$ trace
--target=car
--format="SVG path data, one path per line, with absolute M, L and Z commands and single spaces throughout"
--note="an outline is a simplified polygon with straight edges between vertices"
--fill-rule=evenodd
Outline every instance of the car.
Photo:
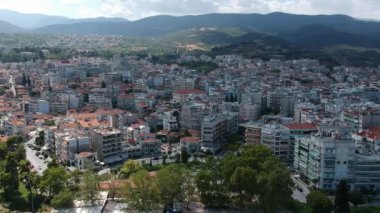
M 38 170 L 42 170 L 42 167 L 40 166 L 38 166 Z
M 159 160 L 159 156 L 158 158 L 157 156 L 152 159 L 154 160 Z

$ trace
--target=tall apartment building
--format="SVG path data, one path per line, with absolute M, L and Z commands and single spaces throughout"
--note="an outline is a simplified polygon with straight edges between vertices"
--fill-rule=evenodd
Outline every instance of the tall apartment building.
M 267 108 L 269 108 L 275 110 L 280 110 L 281 108 L 281 103 L 283 98 L 287 97 L 287 94 L 282 91 L 269 91 L 267 95 Z
M 50 105 L 49 101 L 43 100 L 31 100 L 29 101 L 23 101 L 22 104 L 22 110 L 26 113 L 44 113 L 46 114 L 50 112 Z
M 75 155 L 80 153 L 83 152 L 90 151 L 90 141 L 89 136 L 82 132 L 73 131 L 64 131 L 54 132 L 55 142 L 55 153 L 59 161 L 65 164 L 69 164 L 72 165 L 72 164 L 75 160 Z
M 194 89 L 195 87 L 195 83 L 194 79 L 187 79 L 179 78 L 181 79 L 176 79 L 176 80 L 172 82 L 172 87 L 173 91 L 181 90 L 186 89 Z
M 181 119 L 180 120 L 181 127 L 185 129 L 201 129 L 201 123 L 204 117 L 205 117 L 209 114 L 209 110 L 208 110 L 206 105 L 202 103 L 191 102 L 187 102 L 182 105 L 182 107 L 180 115 Z
M 281 99 L 280 112 L 283 115 L 289 117 L 293 117 L 294 115 L 294 109 L 296 101 L 297 100 L 295 96 L 291 95 L 287 95 Z
M 177 131 L 179 129 L 177 117 L 173 116 L 171 112 L 169 113 L 164 113 L 163 122 L 163 130 L 168 131 Z
M 291 165 L 293 165 L 294 157 L 294 149 L 295 139 L 301 137 L 308 137 L 317 133 L 318 131 L 318 129 L 316 125 L 311 123 L 296 123 L 292 124 L 287 124 L 283 125 L 284 128 L 288 131 L 289 131 L 290 136 L 289 147 L 290 151 L 290 155 Z
M 307 121 L 309 114 L 313 114 L 311 113 L 317 110 L 315 109 L 317 109 L 315 105 L 310 103 L 297 103 L 294 107 L 294 119 L 296 123 L 302 123 Z
M 67 102 L 51 102 L 50 105 L 50 111 L 53 113 L 65 114 L 69 108 Z
M 126 157 L 123 152 L 123 145 L 124 147 L 123 137 L 121 131 L 116 129 L 110 128 L 97 128 L 99 129 L 94 129 L 90 131 L 90 137 L 91 147 L 93 151 L 97 152 L 97 159 L 106 163 L 110 163 L 124 160 Z
M 126 110 L 133 112 L 136 111 L 136 105 L 135 96 L 131 94 L 120 94 L 117 98 L 117 104 L 118 108 Z
M 237 132 L 238 128 L 238 113 L 218 113 L 220 114 L 206 116 L 202 122 L 201 134 L 201 138 L 202 142 L 201 149 L 203 151 L 214 153 L 222 147 L 223 143 L 225 143 L 228 136 Z
M 285 163 L 290 164 L 291 160 L 291 156 L 290 151 L 291 151 L 290 144 L 291 140 L 290 139 L 290 132 L 282 127 L 282 126 L 275 124 L 268 124 L 263 126 L 262 125 L 261 132 L 260 143 L 265 146 L 266 146 L 272 150 L 275 156 Z
M 342 121 L 355 130 L 362 130 L 377 126 L 380 126 L 380 110 L 376 109 L 367 109 L 361 110 L 363 109 L 359 109 L 357 110 L 346 110 L 342 112 L 341 117 L 341 121 Z
M 245 143 L 248 144 L 252 144 L 256 145 L 260 144 L 261 138 L 261 126 L 260 126 L 257 124 L 250 122 L 248 123 L 246 123 L 239 125 L 245 128 Z
M 356 143 L 356 165 L 354 182 L 357 189 L 371 189 L 375 190 L 380 191 L 380 127 L 374 127 L 364 131 L 353 134 L 353 137 Z
M 380 155 L 376 154 L 374 155 L 370 155 L 367 153 L 363 153 L 359 152 L 356 156 L 355 169 L 355 174 L 353 182 L 354 184 L 355 189 L 369 189 L 373 190 L 380 191 Z
M 310 137 L 298 138 L 295 140 L 294 153 L 294 167 L 296 171 L 305 176 L 319 188 L 329 190 L 334 190 L 338 182 L 342 179 L 347 179 L 351 184 L 354 179 L 355 171 L 355 143 L 350 134 L 351 128 L 335 126 L 323 126 L 319 128 L 319 134 Z

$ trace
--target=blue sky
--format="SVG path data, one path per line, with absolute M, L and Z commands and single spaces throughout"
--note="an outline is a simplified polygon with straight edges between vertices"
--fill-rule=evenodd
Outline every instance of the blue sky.
M 216 12 L 223 13 L 268 13 L 276 11 L 301 14 L 345 14 L 360 18 L 380 19 L 380 0 L 0 0 L 0 8 L 13 10 L 26 13 L 40 13 L 44 14 L 65 16 L 73 18 L 100 17 L 121 17 L 134 20 L 149 16 L 162 14 L 175 15 L 192 15 Z

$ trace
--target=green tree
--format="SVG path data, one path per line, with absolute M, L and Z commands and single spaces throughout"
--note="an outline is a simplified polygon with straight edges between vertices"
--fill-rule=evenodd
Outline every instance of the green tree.
M 245 165 L 249 165 L 249 167 L 258 171 L 262 170 L 262 165 L 268 159 L 273 157 L 273 152 L 268 148 L 262 145 L 249 145 L 244 148 L 241 154 L 241 159 Z
M 77 169 L 73 171 L 70 174 L 70 176 L 68 182 L 68 188 L 72 191 L 79 191 L 80 184 L 82 173 L 79 169 Z
M 120 170 L 120 173 L 122 177 L 127 178 L 134 173 L 136 173 L 138 171 L 143 170 L 143 167 L 139 162 L 131 160 L 127 160 L 123 165 Z
M 189 131 L 189 130 L 186 129 L 183 133 L 183 137 L 191 137 L 192 136 Z
M 259 187 L 258 192 L 259 202 L 264 209 L 265 212 L 273 212 L 281 207 L 285 206 L 292 194 L 293 181 L 290 176 L 290 173 L 287 169 L 278 159 L 273 156 L 265 160 L 266 161 L 262 164 L 262 168 L 257 178 L 257 183 Z
M 338 213 L 342 213 L 349 212 L 349 202 L 348 189 L 348 185 L 346 180 L 342 179 L 338 184 L 336 188 L 335 195 L 335 212 Z
M 8 154 L 7 144 L 3 142 L 0 142 L 0 161 L 5 160 L 6 156 L 7 152 Z
M 20 146 L 23 141 L 23 138 L 20 136 L 13 136 L 9 138 L 8 139 L 6 143 L 7 145 L 7 151 L 9 152 L 13 152 Z
M 150 176 L 146 170 L 140 170 L 132 174 L 129 180 L 125 185 L 124 193 L 124 197 L 126 201 L 129 205 L 128 206 L 129 210 L 135 210 L 139 212 L 144 212 L 154 210 L 159 206 L 157 204 L 159 199 L 157 195 L 158 195 L 158 191 L 154 179 Z
M 237 203 L 241 206 L 244 206 L 249 205 L 254 197 L 257 186 L 256 183 L 257 175 L 256 171 L 250 168 L 244 167 L 237 167 L 232 175 L 230 179 L 230 183 L 233 189 L 238 192 L 239 196 L 239 203 Z
M 183 170 L 180 166 L 175 164 L 171 164 L 160 169 L 157 173 L 156 182 L 160 198 L 165 207 L 171 207 L 174 201 L 177 200 L 182 200 L 182 185 L 184 181 L 183 174 Z
M 118 195 L 121 188 L 122 180 L 118 179 L 116 174 L 110 174 L 107 179 L 106 181 L 107 187 L 108 185 L 108 189 L 109 195 L 107 196 L 113 200 L 114 200 L 115 196 Z
M 365 201 L 364 202 L 364 197 L 362 193 L 360 191 L 354 190 L 349 193 L 349 200 L 355 207 L 359 205 L 364 203 Z
M 5 198 L 9 198 L 15 190 L 14 182 L 13 181 L 12 176 L 9 172 L 1 171 L 0 174 L 0 189 L 2 189 Z
M 65 208 L 69 208 L 73 207 L 74 193 L 67 189 L 65 189 L 54 196 L 50 203 L 53 208 L 58 209 Z
M 209 207 L 222 207 L 226 206 L 230 203 L 229 196 L 229 191 L 227 187 L 221 172 L 221 168 L 220 164 L 221 164 L 218 160 L 212 159 L 208 159 L 206 163 L 202 169 L 198 172 L 196 176 L 195 181 L 198 191 L 199 196 L 202 203 Z
M 332 201 L 322 192 L 318 190 L 312 190 L 307 196 L 307 203 L 312 209 L 314 213 L 331 213 L 334 208 Z
M 83 178 L 81 190 L 81 197 L 86 204 L 94 204 L 95 202 L 98 198 L 99 191 L 98 188 L 99 179 L 97 174 L 91 171 L 87 171 L 83 174 Z
M 18 160 L 17 162 L 16 154 L 12 152 L 10 154 L 9 152 L 6 158 L 5 172 L 6 178 L 5 178 L 7 181 L 8 179 L 6 188 L 10 190 L 17 190 L 19 186 L 19 173 L 17 169 L 19 165 Z
M 183 196 L 183 200 L 186 208 L 189 209 L 189 206 L 191 202 L 195 202 L 198 201 L 197 191 L 196 186 L 195 180 L 195 176 L 193 172 L 187 169 L 184 169 L 183 172 L 183 182 L 182 186 Z
M 83 101 L 86 103 L 90 102 L 89 101 L 89 94 L 84 94 L 83 97 Z
M 48 200 L 59 193 L 64 190 L 67 185 L 69 177 L 69 175 L 68 175 L 63 167 L 51 167 L 44 171 L 40 181 L 39 184 L 39 188 L 46 196 Z
M 181 152 L 181 162 L 183 163 L 187 163 L 189 158 L 190 158 L 190 156 L 187 151 L 186 149 L 182 149 Z
M 35 140 L 35 144 L 42 147 L 43 146 L 45 145 L 45 133 L 42 129 L 42 131 L 40 131 L 38 136 Z

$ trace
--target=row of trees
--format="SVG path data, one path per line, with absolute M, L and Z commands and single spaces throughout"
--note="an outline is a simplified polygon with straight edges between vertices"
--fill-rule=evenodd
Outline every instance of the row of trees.
M 45 170 L 42 175 L 38 175 L 33 169 L 32 165 L 26 159 L 24 146 L 22 143 L 24 139 L 20 136 L 15 136 L 10 138 L 4 143 L 0 143 L 0 202 L 10 209 L 15 210 L 30 211 L 35 212 L 43 206 L 51 206 L 55 208 L 65 208 L 72 207 L 74 198 L 82 199 L 86 203 L 92 203 L 97 199 L 98 191 L 98 175 L 92 171 L 88 171 L 82 174 L 78 169 L 70 174 L 54 160 L 48 164 L 48 169 Z M 43 132 L 39 137 L 43 138 Z M 103 178 L 109 179 L 107 176 Z
M 210 158 L 206 163 L 202 164 L 200 169 L 194 170 L 190 170 L 179 164 L 172 164 L 162 168 L 153 176 L 141 167 L 136 164 L 131 162 L 127 162 L 128 166 L 124 166 L 120 172 L 125 177 L 130 177 L 128 182 L 125 185 L 124 196 L 130 207 L 140 211 L 145 211 L 155 209 L 172 207 L 175 202 L 181 202 L 188 206 L 190 202 L 194 201 L 198 199 L 208 207 L 220 207 L 253 208 L 258 207 L 267 212 L 272 212 L 285 206 L 291 197 L 293 184 L 287 169 L 277 158 L 273 157 L 272 152 L 268 149 L 262 146 L 247 146 L 240 154 L 232 154 L 222 159 L 216 159 Z
M 310 206 L 314 213 L 329 213 L 333 211 L 337 213 L 343 213 L 350 212 L 350 207 L 349 203 L 351 203 L 355 206 L 365 203 L 365 199 L 363 193 L 359 191 L 355 190 L 350 192 L 349 190 L 349 186 L 347 181 L 343 179 L 338 184 L 336 188 L 334 199 L 334 204 L 332 201 L 326 194 L 319 190 L 314 190 L 309 193 L 307 197 L 307 205 Z
M 0 143 L 0 184 L 1 200 L 8 203 L 16 199 L 20 196 L 19 189 L 20 182 L 23 178 L 24 174 L 28 167 L 27 161 L 25 159 L 25 151 L 22 146 L 23 137 L 16 136 L 10 138 L 4 143 Z

